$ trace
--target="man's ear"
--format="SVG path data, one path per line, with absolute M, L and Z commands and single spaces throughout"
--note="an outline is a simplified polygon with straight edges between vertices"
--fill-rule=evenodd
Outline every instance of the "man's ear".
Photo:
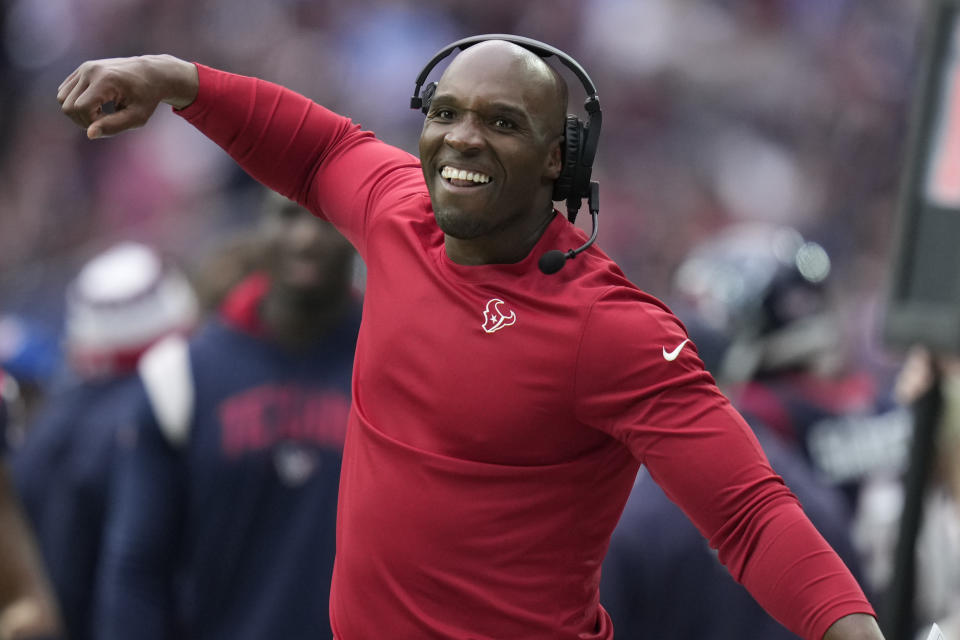
M 561 175 L 563 159 L 562 145 L 564 140 L 563 136 L 557 136 L 553 142 L 548 156 L 545 171 L 545 175 L 551 180 L 555 180 Z

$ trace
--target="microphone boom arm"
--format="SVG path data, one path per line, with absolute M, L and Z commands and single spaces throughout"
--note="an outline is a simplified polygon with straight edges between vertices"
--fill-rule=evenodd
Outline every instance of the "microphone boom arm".
M 545 274 L 555 273 L 561 269 L 567 261 L 574 258 L 593 244 L 597 238 L 598 232 L 599 197 L 599 184 L 595 181 L 590 181 L 590 193 L 588 199 L 588 206 L 592 222 L 591 234 L 587 241 L 580 247 L 563 252 L 559 250 L 550 250 L 541 257 L 539 263 L 540 270 Z

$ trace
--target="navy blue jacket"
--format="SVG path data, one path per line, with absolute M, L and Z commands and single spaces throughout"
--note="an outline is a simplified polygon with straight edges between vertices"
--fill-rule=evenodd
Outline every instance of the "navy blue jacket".
M 139 385 L 136 375 L 132 374 L 94 381 L 70 381 L 51 393 L 21 446 L 10 455 L 15 484 L 34 531 L 59 603 L 68 635 L 73 640 L 92 639 L 90 620 L 102 541 L 104 516 L 107 504 L 116 432 L 132 423 L 139 396 Z

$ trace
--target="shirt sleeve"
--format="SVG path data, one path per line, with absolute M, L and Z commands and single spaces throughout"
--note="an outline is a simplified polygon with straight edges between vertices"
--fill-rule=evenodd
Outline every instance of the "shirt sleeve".
M 162 434 L 150 410 L 145 393 L 136 427 L 119 433 L 115 472 L 113 476 L 102 567 L 99 578 L 95 628 L 100 640 L 164 640 L 170 637 L 173 612 L 172 581 L 178 550 L 177 543 L 182 526 L 183 492 L 181 480 L 184 476 L 179 453 L 171 447 Z
M 594 304 L 580 346 L 576 388 L 579 419 L 604 431 L 624 443 L 674 503 L 678 505 L 706 539 L 730 572 L 774 618 L 805 639 L 820 640 L 829 626 L 846 613 L 874 613 L 857 582 L 834 551 L 807 518 L 793 493 L 772 469 L 753 432 L 714 384 L 680 322 L 660 303 L 634 290 L 612 289 Z
M 381 141 L 349 120 L 284 87 L 259 79 L 223 72 L 198 64 L 199 92 L 193 104 L 176 112 L 225 150 L 243 169 L 260 182 L 297 202 L 335 225 L 364 256 L 366 230 L 381 198 L 400 189 L 425 191 L 419 161 L 409 153 Z

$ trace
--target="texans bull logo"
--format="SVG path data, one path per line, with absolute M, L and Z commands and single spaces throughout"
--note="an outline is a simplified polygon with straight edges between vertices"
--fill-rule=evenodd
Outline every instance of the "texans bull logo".
M 507 304 L 501 299 L 495 298 L 488 301 L 484 313 L 484 322 L 482 327 L 486 333 L 493 333 L 505 327 L 515 324 L 516 320 L 516 313 L 512 310 L 504 314 L 503 305 Z

